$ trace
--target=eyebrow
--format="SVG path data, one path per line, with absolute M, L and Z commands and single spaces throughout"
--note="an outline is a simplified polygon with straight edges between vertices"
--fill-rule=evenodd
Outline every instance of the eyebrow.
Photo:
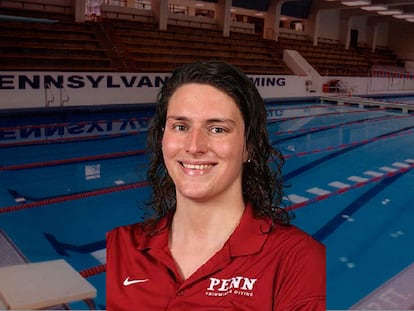
M 237 123 L 232 119 L 226 118 L 212 118 L 206 120 L 206 123 L 229 123 L 233 124 Z M 175 120 L 184 121 L 190 121 L 190 119 L 184 116 L 180 116 L 170 115 L 171 116 L 167 116 L 167 120 L 171 119 Z

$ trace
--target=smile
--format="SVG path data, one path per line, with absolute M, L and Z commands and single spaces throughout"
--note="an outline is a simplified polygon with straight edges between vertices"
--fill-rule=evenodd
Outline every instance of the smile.
M 211 164 L 195 164 L 181 163 L 183 167 L 187 169 L 198 170 L 206 170 L 214 166 Z

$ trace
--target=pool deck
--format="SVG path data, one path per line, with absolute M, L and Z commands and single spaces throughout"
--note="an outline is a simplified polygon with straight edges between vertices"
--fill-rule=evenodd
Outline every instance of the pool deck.
M 335 103 L 340 106 L 347 105 L 356 105 L 360 108 L 374 108 L 389 109 L 398 110 L 405 114 L 414 113 L 414 105 L 400 102 L 389 102 L 368 98 L 359 97 L 355 96 L 350 96 L 338 95 L 336 96 L 321 96 L 320 99 L 322 103 L 328 102 L 331 103 Z
M 393 277 L 371 293 L 362 299 L 350 308 L 352 310 L 414 310 L 414 262 L 406 268 Z

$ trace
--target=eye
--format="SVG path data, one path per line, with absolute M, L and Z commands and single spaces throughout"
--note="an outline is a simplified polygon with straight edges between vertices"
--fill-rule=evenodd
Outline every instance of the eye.
M 211 132 L 215 134 L 219 134 L 227 132 L 227 129 L 226 129 L 222 127 L 219 127 L 215 126 L 217 127 L 212 127 L 210 130 Z
M 176 124 L 172 126 L 172 129 L 178 132 L 182 132 L 186 130 L 187 128 L 187 126 L 183 124 Z

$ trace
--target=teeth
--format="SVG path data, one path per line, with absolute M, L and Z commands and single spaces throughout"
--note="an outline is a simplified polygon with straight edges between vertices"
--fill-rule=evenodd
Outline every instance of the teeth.
M 204 170 L 209 168 L 213 166 L 212 165 L 202 164 L 203 165 L 191 164 L 187 164 L 183 163 L 183 165 L 185 168 L 197 170 Z

